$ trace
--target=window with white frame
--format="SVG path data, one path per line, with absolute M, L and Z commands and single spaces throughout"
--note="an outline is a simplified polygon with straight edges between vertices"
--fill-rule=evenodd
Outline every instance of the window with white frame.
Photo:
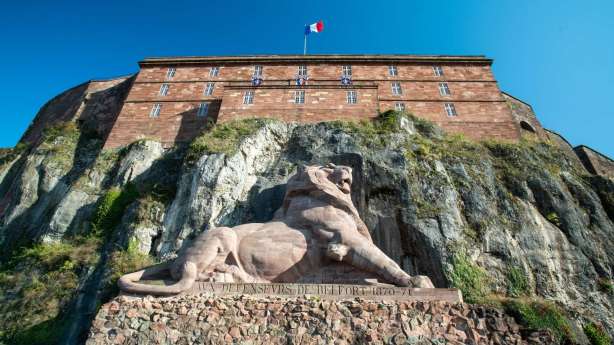
M 255 65 L 254 68 L 253 76 L 256 77 L 261 77 L 263 73 L 263 66 L 261 65 Z
M 209 107 L 209 103 L 207 102 L 201 102 L 199 105 L 197 112 L 197 116 L 200 117 L 202 117 L 207 116 Z
M 401 102 L 397 102 L 396 104 L 395 102 L 395 110 L 400 112 L 404 112 L 405 110 L 405 103 Z
M 346 99 L 348 104 L 356 104 L 357 102 L 357 93 L 355 90 L 351 90 L 346 92 Z
M 299 65 L 298 68 L 298 76 L 306 76 L 308 75 L 307 66 L 305 65 Z
M 433 66 L 433 69 L 435 76 L 443 76 L 443 70 L 441 66 Z
M 397 66 L 391 65 L 388 67 L 389 75 L 392 76 L 396 76 L 398 75 Z
M 219 67 L 211 67 L 209 75 L 211 77 L 217 77 L 219 74 Z
M 161 109 L 161 104 L 159 103 L 155 103 L 152 107 L 152 108 L 150 112 L 150 117 L 155 118 L 159 117 Z
M 204 94 L 205 95 L 207 96 L 211 96 L 213 93 L 215 85 L 216 84 L 212 82 L 208 82 L 205 87 Z
M 353 76 L 352 75 L 352 66 L 350 65 L 343 65 L 342 68 L 342 76 L 349 77 Z
M 449 87 L 447 83 L 439 83 L 439 89 L 440 95 L 445 96 L 447 96 L 451 95 Z
M 450 103 L 445 103 L 444 106 L 446 114 L 450 117 L 454 117 L 458 115 L 457 114 L 454 104 Z
M 159 95 L 162 96 L 167 96 L 168 94 L 169 88 L 169 84 L 164 83 L 163 85 L 162 83 L 159 91 Z
M 392 82 L 391 87 L 392 85 L 392 94 L 395 95 L 400 95 L 402 94 L 402 90 L 400 82 Z
M 243 100 L 243 104 L 249 105 L 247 104 L 253 104 L 254 98 L 254 91 L 246 91 L 244 94 Z
M 305 91 L 303 90 L 298 90 L 294 92 L 294 98 L 295 104 L 304 104 L 305 102 Z
M 176 72 L 176 68 L 174 67 L 169 67 L 167 71 L 166 78 L 168 79 L 172 79 L 174 76 Z

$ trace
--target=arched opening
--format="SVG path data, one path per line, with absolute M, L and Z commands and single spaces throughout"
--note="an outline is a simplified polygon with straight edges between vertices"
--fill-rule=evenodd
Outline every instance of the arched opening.
M 522 121 L 521 120 L 520 125 L 522 129 L 530 132 L 536 134 L 536 132 L 534 128 L 527 122 L 526 121 Z
M 526 139 L 536 139 L 537 137 L 537 133 L 533 127 L 529 123 L 525 121 L 521 121 L 520 123 L 521 131 L 521 136 Z

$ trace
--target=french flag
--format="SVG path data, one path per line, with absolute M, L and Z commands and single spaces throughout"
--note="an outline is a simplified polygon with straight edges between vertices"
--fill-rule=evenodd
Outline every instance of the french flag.
M 306 25 L 305 28 L 305 35 L 308 35 L 312 32 L 318 33 L 323 31 L 323 21 L 321 20 L 316 23 L 310 25 Z

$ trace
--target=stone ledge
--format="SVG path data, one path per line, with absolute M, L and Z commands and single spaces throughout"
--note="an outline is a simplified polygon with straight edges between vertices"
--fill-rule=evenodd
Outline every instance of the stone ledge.
M 361 344 L 369 343 L 384 344 L 551 344 L 555 342 L 548 333 L 523 331 L 511 317 L 496 309 L 459 303 L 410 301 L 392 301 L 378 302 L 365 300 L 360 298 L 332 301 L 315 298 L 286 298 L 243 296 L 222 297 L 204 293 L 199 295 L 186 295 L 167 298 L 135 298 L 119 297 L 101 307 L 91 327 L 86 345 L 119 344 L 219 344 L 227 343 L 258 344 Z

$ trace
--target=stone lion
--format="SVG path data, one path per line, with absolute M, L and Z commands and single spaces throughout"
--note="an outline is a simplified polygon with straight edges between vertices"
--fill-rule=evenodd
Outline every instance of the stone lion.
M 433 288 L 430 278 L 423 276 L 410 276 L 375 246 L 365 224 L 361 219 L 351 199 L 352 171 L 351 167 L 330 165 L 324 166 L 303 166 L 288 182 L 283 204 L 270 222 L 244 224 L 232 228 L 226 227 L 215 228 L 200 235 L 173 260 L 122 276 L 119 281 L 120 290 L 130 293 L 161 295 L 174 295 L 190 289 L 196 281 L 226 282 L 287 283 L 300 282 L 301 278 L 319 270 L 324 266 L 340 263 L 374 275 L 382 282 L 402 286 Z M 142 279 L 158 278 L 169 275 L 177 282 L 171 285 L 151 285 L 137 282 Z

